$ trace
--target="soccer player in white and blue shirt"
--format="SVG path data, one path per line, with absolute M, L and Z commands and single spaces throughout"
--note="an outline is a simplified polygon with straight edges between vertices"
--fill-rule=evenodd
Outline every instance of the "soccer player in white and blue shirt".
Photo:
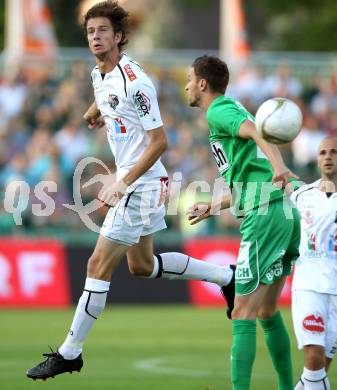
M 166 227 L 164 219 L 165 209 L 163 204 L 167 187 L 167 173 L 159 158 L 167 147 L 167 140 L 160 114 L 155 90 L 151 81 L 138 64 L 133 61 L 120 50 L 127 42 L 126 37 L 128 13 L 115 2 L 106 1 L 93 6 L 85 15 L 84 25 L 90 49 L 96 59 L 97 64 L 91 75 L 96 100 L 85 117 L 94 128 L 100 120 L 100 114 L 106 124 L 108 141 L 115 158 L 117 169 L 117 180 L 102 190 L 99 196 L 102 201 L 111 206 L 104 222 L 94 251 L 88 262 L 87 273 L 84 290 L 78 304 L 68 336 L 57 352 L 46 354 L 47 359 L 28 371 L 27 376 L 34 379 L 46 379 L 65 372 L 80 371 L 83 364 L 81 352 L 84 342 L 93 324 L 104 308 L 112 274 L 126 253 L 130 271 L 137 275 L 153 278 L 184 279 L 202 280 L 216 283 L 221 287 L 230 310 L 234 303 L 234 282 L 233 267 L 223 267 L 197 260 L 180 253 L 165 253 L 153 256 L 153 234 Z
M 326 138 L 321 143 L 318 150 L 318 166 L 321 173 L 321 179 L 313 183 L 301 187 L 291 195 L 291 199 L 296 205 L 301 215 L 301 233 L 300 256 L 297 260 L 292 287 L 292 313 L 295 332 L 299 348 L 304 350 L 304 368 L 300 379 L 295 388 L 297 390 L 305 389 L 314 390 L 330 390 L 330 384 L 326 373 L 337 348 L 337 138 Z

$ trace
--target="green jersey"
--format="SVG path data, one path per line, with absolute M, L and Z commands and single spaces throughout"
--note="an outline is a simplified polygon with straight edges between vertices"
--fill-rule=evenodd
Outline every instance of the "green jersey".
M 242 123 L 247 120 L 254 122 L 254 117 L 238 102 L 230 98 L 223 96 L 218 96 L 211 104 L 207 111 L 206 116 L 210 132 L 209 140 L 213 154 L 221 176 L 225 179 L 231 190 L 234 208 L 235 212 L 238 217 L 245 215 L 247 211 L 251 210 L 267 203 L 283 197 L 283 191 L 272 185 L 272 179 L 273 173 L 271 164 L 267 158 L 252 139 L 243 139 L 238 136 L 239 129 Z

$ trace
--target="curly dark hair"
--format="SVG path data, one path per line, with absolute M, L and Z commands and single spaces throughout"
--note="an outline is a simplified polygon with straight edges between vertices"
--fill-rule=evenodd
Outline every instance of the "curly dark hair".
M 191 66 L 194 68 L 195 75 L 199 78 L 205 79 L 212 91 L 217 92 L 224 94 L 226 90 L 229 80 L 229 71 L 226 63 L 217 57 L 213 56 L 203 55 L 203 56 L 196 58 Z
M 129 19 L 129 14 L 126 10 L 119 6 L 117 1 L 109 1 L 109 0 L 98 3 L 90 8 L 84 16 L 83 25 L 84 30 L 87 35 L 86 27 L 89 19 L 99 17 L 105 17 L 109 19 L 113 28 L 114 33 L 122 33 L 122 38 L 118 46 L 120 50 L 128 43 L 127 35 L 128 31 Z

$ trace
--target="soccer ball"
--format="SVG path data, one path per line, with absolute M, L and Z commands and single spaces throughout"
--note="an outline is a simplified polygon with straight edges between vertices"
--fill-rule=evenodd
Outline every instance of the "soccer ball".
M 268 142 L 275 144 L 283 144 L 291 141 L 297 136 L 301 129 L 303 117 L 300 108 L 292 101 L 285 98 L 275 97 L 264 102 L 258 109 L 255 116 L 255 123 L 258 134 Z

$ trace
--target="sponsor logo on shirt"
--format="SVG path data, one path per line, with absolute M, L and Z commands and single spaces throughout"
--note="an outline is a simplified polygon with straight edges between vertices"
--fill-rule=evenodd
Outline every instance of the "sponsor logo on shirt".
M 308 235 L 308 247 L 309 251 L 316 251 L 316 236 L 313 232 L 312 234 Z
M 332 252 L 324 250 L 319 250 L 313 251 L 309 250 L 305 250 L 303 253 L 303 257 L 314 259 L 328 258 L 334 255 L 335 258 L 337 256 L 337 252 Z
M 114 122 L 116 134 L 126 134 L 127 132 L 127 130 L 121 119 L 122 118 L 114 118 Z
M 123 123 L 120 117 L 114 117 L 113 127 L 108 126 L 108 131 L 107 136 L 108 134 L 109 139 L 115 143 L 121 143 L 125 144 L 129 142 L 134 138 L 134 134 L 129 134 L 126 127 Z
M 248 283 L 251 279 L 252 281 L 253 277 L 250 266 L 249 257 L 250 248 L 251 242 L 242 242 L 240 246 L 240 249 L 237 262 L 237 268 L 235 274 L 235 278 L 238 283 L 243 284 Z
M 305 317 L 302 323 L 304 329 L 310 332 L 317 333 L 323 333 L 325 329 L 325 326 L 324 321 L 321 315 L 317 313 L 313 313 Z
M 136 75 L 135 74 L 132 70 L 129 64 L 126 64 L 124 67 L 124 69 L 128 77 L 131 82 L 135 80 L 136 79 L 137 79 Z
M 109 93 L 108 102 L 111 108 L 113 108 L 115 110 L 119 103 L 119 100 L 117 96 L 118 95 L 110 94 Z
M 146 116 L 150 114 L 151 104 L 149 97 L 144 93 L 138 90 L 134 97 L 133 96 L 134 101 L 138 114 L 141 118 Z
M 337 252 L 337 232 L 333 233 L 335 234 L 330 234 L 329 236 L 328 247 L 328 251 L 331 252 Z
M 230 165 L 228 159 L 224 150 L 222 146 L 221 142 L 216 141 L 211 143 L 211 147 L 213 155 L 215 159 L 220 175 L 221 175 L 229 169 Z

